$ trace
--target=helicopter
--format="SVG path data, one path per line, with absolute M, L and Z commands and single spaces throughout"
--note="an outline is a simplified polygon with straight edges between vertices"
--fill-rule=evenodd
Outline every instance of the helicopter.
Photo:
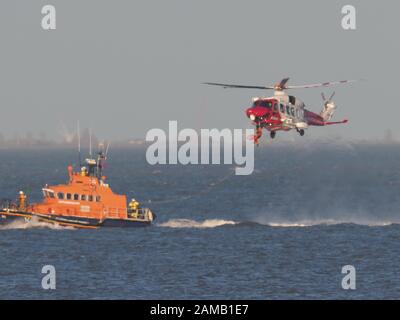
M 313 112 L 306 109 L 303 101 L 292 95 L 288 95 L 285 90 L 294 89 L 325 87 L 340 84 L 345 84 L 357 81 L 358 80 L 346 80 L 320 83 L 304 85 L 287 85 L 290 78 L 284 78 L 279 82 L 272 86 L 259 86 L 245 85 L 227 84 L 211 82 L 205 82 L 204 84 L 226 88 L 238 88 L 251 89 L 274 90 L 274 95 L 271 97 L 256 97 L 252 99 L 252 106 L 245 110 L 246 115 L 256 127 L 256 134 L 250 138 L 258 145 L 261 137 L 263 128 L 269 131 L 271 139 L 275 138 L 277 131 L 288 131 L 294 129 L 303 137 L 306 130 L 309 126 L 322 126 L 348 123 L 347 119 L 339 121 L 330 121 L 337 107 L 333 100 L 335 93 L 334 91 L 327 100 L 323 92 L 321 94 L 323 101 L 323 108 L 319 114 Z

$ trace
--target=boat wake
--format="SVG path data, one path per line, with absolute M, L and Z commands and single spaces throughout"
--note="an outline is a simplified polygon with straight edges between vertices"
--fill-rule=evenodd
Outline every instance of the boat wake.
M 251 218 L 249 222 L 256 224 L 268 226 L 273 227 L 304 227 L 323 226 L 346 225 L 355 225 L 375 227 L 383 226 L 387 226 L 394 225 L 400 223 L 397 221 L 393 221 L 390 219 L 384 220 L 369 218 L 357 217 L 353 217 L 349 219 L 343 218 L 332 218 L 294 219 L 287 219 L 271 218 L 262 216 Z
M 229 220 L 217 219 L 207 219 L 202 221 L 198 221 L 189 219 L 173 219 L 163 223 L 158 224 L 156 225 L 160 227 L 179 228 L 211 228 L 220 227 L 226 225 L 233 225 L 237 224 L 237 222 Z
M 328 226 L 336 225 L 351 224 L 365 226 L 389 226 L 396 223 L 390 222 L 379 222 L 357 221 L 351 221 L 321 220 L 311 221 L 309 220 L 304 220 L 306 221 L 288 222 L 276 222 L 262 223 L 258 223 L 258 224 L 271 226 L 272 227 L 301 227 L 324 226 L 322 225 Z
M 0 226 L 0 230 L 6 230 L 25 229 L 44 228 L 56 230 L 74 230 L 74 228 L 70 227 L 66 227 L 54 224 L 39 221 L 35 219 L 32 219 L 28 221 L 14 221 L 4 225 Z
M 349 225 L 355 225 L 375 227 L 391 226 L 399 223 L 396 222 L 386 221 L 363 221 L 341 220 L 326 219 L 316 220 L 283 221 L 257 221 L 253 220 L 241 221 L 236 221 L 220 219 L 207 219 L 202 221 L 198 221 L 189 219 L 171 219 L 169 221 L 157 224 L 158 227 L 179 228 L 214 228 L 228 225 L 243 226 L 261 226 L 279 228 L 299 228 L 319 226 Z

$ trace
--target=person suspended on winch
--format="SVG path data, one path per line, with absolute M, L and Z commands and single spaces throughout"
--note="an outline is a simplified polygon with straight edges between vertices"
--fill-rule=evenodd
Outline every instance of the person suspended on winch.
M 256 134 L 254 136 L 254 142 L 258 147 L 259 143 L 259 139 L 261 138 L 262 134 L 262 128 L 259 126 L 257 126 L 256 130 Z

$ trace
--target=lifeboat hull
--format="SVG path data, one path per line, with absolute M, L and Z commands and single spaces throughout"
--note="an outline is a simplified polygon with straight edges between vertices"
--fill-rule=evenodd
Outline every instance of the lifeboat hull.
M 111 227 L 115 227 L 119 228 L 126 227 L 143 227 L 151 225 L 152 221 L 146 220 L 125 219 L 121 219 L 107 218 L 103 220 L 88 218 L 84 218 L 73 216 L 65 216 L 37 214 L 33 213 L 32 216 L 37 217 L 41 221 L 51 223 L 55 223 L 60 225 L 67 226 L 82 228 L 88 228 Z
M 14 221 L 22 221 L 28 222 L 30 219 L 35 218 L 39 221 L 69 227 L 88 229 L 96 229 L 102 227 L 114 227 L 118 228 L 131 227 L 143 227 L 152 225 L 152 220 L 136 219 L 121 219 L 107 218 L 103 220 L 82 217 L 53 215 L 47 214 L 42 214 L 1 210 L 0 213 L 0 225 L 8 224 Z
M 28 222 L 31 218 L 32 217 L 31 214 L 24 212 L 12 212 L 5 210 L 0 210 L 0 225 L 4 225 L 12 222 L 19 221 L 24 222 Z

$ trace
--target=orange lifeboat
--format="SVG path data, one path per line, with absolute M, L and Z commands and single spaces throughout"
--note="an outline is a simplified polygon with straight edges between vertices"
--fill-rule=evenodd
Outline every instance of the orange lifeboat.
M 149 208 L 140 208 L 139 203 L 133 198 L 128 207 L 126 196 L 113 193 L 102 172 L 104 156 L 100 151 L 97 161 L 93 159 L 86 159 L 86 165 L 82 167 L 79 172 L 74 172 L 72 165 L 68 166 L 68 175 L 69 179 L 67 183 L 51 186 L 46 186 L 42 189 L 44 197 L 42 202 L 28 205 L 26 202 L 26 196 L 21 190 L 17 204 L 13 204 L 9 203 L 0 209 L 0 223 L 15 219 L 29 219 L 36 218 L 41 221 L 80 228 L 117 227 L 129 227 L 146 226 L 151 224 L 156 217 Z

